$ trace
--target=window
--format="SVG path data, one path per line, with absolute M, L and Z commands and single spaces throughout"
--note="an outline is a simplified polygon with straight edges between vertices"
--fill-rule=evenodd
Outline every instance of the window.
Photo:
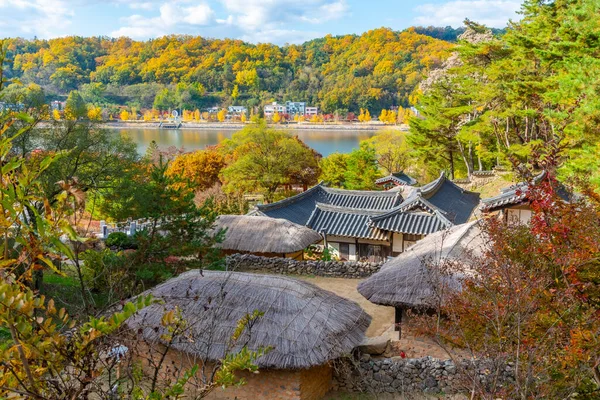
M 340 258 L 345 261 L 349 259 L 349 244 L 347 243 L 340 243 L 339 251 L 340 253 Z

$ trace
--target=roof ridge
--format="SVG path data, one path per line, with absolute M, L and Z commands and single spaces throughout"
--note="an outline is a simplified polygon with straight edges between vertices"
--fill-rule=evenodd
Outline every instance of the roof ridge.
M 332 193 L 352 195 L 360 195 L 364 196 L 371 195 L 386 195 L 383 197 L 393 197 L 397 195 L 397 192 L 380 191 L 374 190 L 352 190 L 336 188 L 322 187 L 323 190 L 328 193 Z
M 307 190 L 291 197 L 284 199 L 278 201 L 273 203 L 256 205 L 255 208 L 260 211 L 267 210 L 271 210 L 279 208 L 283 206 L 295 203 L 297 201 L 302 199 L 308 195 L 317 191 L 325 189 L 323 186 L 323 182 L 319 182 L 318 184 Z
M 378 215 L 388 211 L 382 211 L 374 209 L 355 208 L 349 207 L 340 206 L 324 203 L 317 202 L 315 206 L 315 210 L 320 209 L 318 210 L 334 212 L 347 213 L 367 215 L 373 214 Z

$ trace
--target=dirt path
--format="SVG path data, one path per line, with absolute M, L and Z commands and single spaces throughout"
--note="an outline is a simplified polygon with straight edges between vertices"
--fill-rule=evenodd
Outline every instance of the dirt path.
M 333 292 L 338 295 L 356 302 L 372 317 L 372 321 L 366 333 L 370 337 L 382 335 L 394 324 L 394 308 L 376 305 L 370 302 L 361 295 L 357 290 L 357 286 L 360 280 L 356 279 L 336 278 L 314 277 L 298 276 L 297 278 L 308 281 L 323 289 Z

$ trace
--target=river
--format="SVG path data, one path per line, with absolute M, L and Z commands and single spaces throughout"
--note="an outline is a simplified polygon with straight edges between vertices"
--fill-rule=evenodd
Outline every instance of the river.
M 183 147 L 187 151 L 202 149 L 207 146 L 217 144 L 227 138 L 231 137 L 235 130 L 203 129 L 184 129 L 180 130 L 123 128 L 118 130 L 121 134 L 129 136 L 137 145 L 139 154 L 143 154 L 151 141 L 155 140 L 160 149 L 172 146 L 179 148 Z M 343 131 L 327 130 L 294 130 L 290 132 L 298 136 L 304 143 L 324 156 L 337 152 L 342 153 L 348 153 L 359 147 L 360 141 L 369 138 L 376 133 L 372 131 L 355 131 L 347 130 Z

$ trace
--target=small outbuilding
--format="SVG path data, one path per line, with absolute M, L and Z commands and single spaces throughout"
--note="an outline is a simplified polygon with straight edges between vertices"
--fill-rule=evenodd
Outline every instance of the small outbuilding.
M 309 228 L 284 219 L 259 216 L 237 215 L 221 215 L 216 222 L 216 230 L 226 229 L 224 241 L 217 245 L 226 253 L 248 253 L 268 257 L 278 257 L 298 259 L 303 259 L 304 249 L 313 244 L 320 242 L 322 238 L 321 234 Z
M 469 257 L 475 257 L 483 251 L 485 241 L 478 221 L 455 226 L 430 235 L 418 242 L 403 253 L 384 264 L 381 270 L 359 284 L 357 288 L 360 294 L 373 303 L 396 308 L 395 328 L 399 331 L 403 316 L 407 309 L 422 311 L 427 311 L 436 307 L 437 302 L 441 301 L 439 288 L 457 288 L 460 284 L 460 276 L 465 272 L 459 268 L 453 268 L 468 261 Z
M 161 322 L 165 312 L 176 309 L 186 322 L 185 329 L 173 336 L 166 360 L 169 376 L 174 379 L 174 371 L 181 371 L 200 364 L 199 373 L 228 354 L 240 352 L 245 345 L 248 350 L 272 349 L 255 361 L 259 368 L 259 374 L 247 373 L 241 375 L 247 383 L 240 387 L 218 388 L 207 398 L 218 399 L 299 399 L 314 400 L 322 398 L 331 387 L 332 375 L 331 361 L 348 354 L 363 341 L 365 332 L 372 318 L 357 304 L 307 282 L 281 276 L 244 273 L 192 270 L 172 279 L 145 293 L 162 300 L 161 304 L 154 304 L 138 312 L 124 323 L 141 340 L 164 347 L 168 331 Z M 256 311 L 264 313 L 245 327 L 236 341 L 232 340 L 240 321 Z M 185 388 L 189 391 L 196 390 L 193 379 Z

